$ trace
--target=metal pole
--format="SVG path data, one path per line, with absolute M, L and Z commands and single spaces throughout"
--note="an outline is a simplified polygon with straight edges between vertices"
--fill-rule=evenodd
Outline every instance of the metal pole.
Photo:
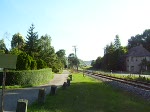
M 4 67 L 3 72 L 3 76 L 2 89 L 2 94 L 1 98 L 2 96 L 1 103 L 1 112 L 4 112 L 4 100 L 5 90 L 5 86 L 6 74 L 6 69 Z
M 77 49 L 76 46 L 72 46 L 74 47 L 75 55 L 75 56 L 77 59 L 78 60 L 76 53 Z M 77 72 L 78 70 L 78 61 L 76 66 L 77 68 Z

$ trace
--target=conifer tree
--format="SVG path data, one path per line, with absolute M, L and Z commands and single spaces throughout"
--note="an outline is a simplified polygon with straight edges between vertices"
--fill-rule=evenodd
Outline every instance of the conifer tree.
M 28 33 L 26 38 L 27 38 L 25 49 L 26 51 L 29 55 L 34 57 L 35 55 L 38 51 L 38 33 L 36 32 L 34 32 L 35 27 L 34 27 L 33 23 L 27 32 Z

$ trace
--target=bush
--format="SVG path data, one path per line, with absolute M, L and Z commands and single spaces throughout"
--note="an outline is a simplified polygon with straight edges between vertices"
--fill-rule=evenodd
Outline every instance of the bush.
M 17 62 L 16 67 L 17 70 L 30 70 L 31 62 L 31 57 L 24 52 L 20 54 L 19 54 L 17 58 Z
M 49 82 L 52 77 L 52 69 L 50 68 L 46 68 L 48 69 L 35 70 L 31 70 L 25 71 L 27 70 L 21 71 L 13 71 L 7 72 L 6 77 L 6 84 L 7 86 L 11 85 L 15 85 L 28 86 L 32 86 L 36 85 L 45 84 Z M 1 76 L 1 85 L 2 83 L 2 75 Z M 2 72 L 0 73 L 2 74 Z
M 60 60 L 56 60 L 53 64 L 52 69 L 53 72 L 57 73 L 61 71 L 62 71 L 63 67 L 63 65 Z
M 36 60 L 31 60 L 31 67 L 30 65 L 31 70 L 36 70 L 37 68 L 37 64 Z
M 45 61 L 41 59 L 37 60 L 37 69 L 42 69 L 47 67 L 47 65 Z

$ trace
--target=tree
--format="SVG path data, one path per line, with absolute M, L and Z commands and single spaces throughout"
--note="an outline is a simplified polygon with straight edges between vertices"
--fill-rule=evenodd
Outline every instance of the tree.
M 56 62 L 54 62 L 52 67 L 52 71 L 56 73 L 62 70 L 63 69 L 63 65 L 59 59 L 57 57 L 55 61 Z
M 42 35 L 40 39 L 38 41 L 38 48 L 41 50 L 39 51 L 44 51 L 48 50 L 52 47 L 51 44 L 51 37 L 47 34 L 43 35 Z
M 47 35 L 41 36 L 41 37 L 38 42 L 39 42 L 38 47 L 40 49 L 39 53 L 39 57 L 47 63 L 48 67 L 53 68 L 53 66 L 57 58 L 57 56 L 55 52 L 55 50 L 51 45 L 51 37 L 50 36 L 46 34 Z
M 3 53 L 8 53 L 8 48 L 7 50 L 6 46 L 4 42 L 4 39 L 1 39 L 0 42 L 0 52 Z
M 120 40 L 118 35 L 117 34 L 114 40 L 114 43 L 111 42 L 108 46 L 107 44 L 104 50 L 104 55 L 101 59 L 101 57 L 99 57 L 94 61 L 93 62 L 93 67 L 97 69 L 101 69 L 100 68 L 107 71 L 113 70 L 114 71 L 122 71 L 126 69 L 124 69 L 125 63 L 124 56 L 126 52 L 127 54 L 127 48 L 122 46 L 121 45 Z
M 75 55 L 76 54 L 72 53 L 70 55 L 69 53 L 68 60 L 68 66 L 69 68 L 73 68 L 73 69 L 77 68 L 78 64 L 79 66 L 79 61 Z
M 91 62 L 91 66 L 93 66 L 93 68 L 95 64 L 95 60 L 92 60 Z
M 143 39 L 143 35 L 141 35 L 137 34 L 136 36 L 132 36 L 128 41 L 128 49 L 132 48 L 133 47 L 137 46 L 141 44 L 144 45 L 144 41 L 146 40 Z
M 93 68 L 97 69 L 101 69 L 102 63 L 102 57 L 98 57 L 95 61 L 93 60 L 91 64 L 93 67 Z
M 10 54 L 18 55 L 22 53 L 24 51 L 17 49 L 19 48 L 14 48 L 10 50 Z
M 114 46 L 116 50 L 120 48 L 121 47 L 121 43 L 118 35 L 116 35 L 114 43 Z
M 25 42 L 22 35 L 19 33 L 17 33 L 13 35 L 11 43 L 11 48 L 13 49 L 14 48 L 18 48 L 20 50 L 25 44 Z
M 146 29 L 142 34 L 138 34 L 134 36 L 131 37 L 128 41 L 128 49 L 129 49 L 136 46 L 140 45 L 144 45 L 142 46 L 149 51 L 150 51 L 150 45 L 149 47 L 150 41 L 150 29 Z
M 142 38 L 143 44 L 142 44 L 144 48 L 146 48 L 149 52 L 150 50 L 150 29 L 148 29 L 144 31 L 142 35 Z
M 39 50 L 38 47 L 38 33 L 36 32 L 34 32 L 35 27 L 34 27 L 33 23 L 27 32 L 28 33 L 26 39 L 27 37 L 26 46 L 25 47 L 26 51 L 29 55 L 34 57 L 38 51 Z
M 60 50 L 56 52 L 58 58 L 61 62 L 63 65 L 64 68 L 66 66 L 66 62 L 65 51 L 64 49 L 60 49 Z
M 105 49 L 104 50 L 104 54 L 106 54 L 111 53 L 115 51 L 115 47 L 113 43 L 111 41 L 110 45 L 106 45 Z

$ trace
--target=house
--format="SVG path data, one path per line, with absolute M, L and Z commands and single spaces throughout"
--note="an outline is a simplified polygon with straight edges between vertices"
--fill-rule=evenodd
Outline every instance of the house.
M 134 47 L 129 50 L 127 55 L 126 56 L 126 70 L 131 73 L 140 73 L 142 69 L 143 70 L 147 70 L 147 66 L 146 65 L 142 65 L 143 60 L 150 61 L 150 52 L 147 50 L 141 45 L 139 46 Z

